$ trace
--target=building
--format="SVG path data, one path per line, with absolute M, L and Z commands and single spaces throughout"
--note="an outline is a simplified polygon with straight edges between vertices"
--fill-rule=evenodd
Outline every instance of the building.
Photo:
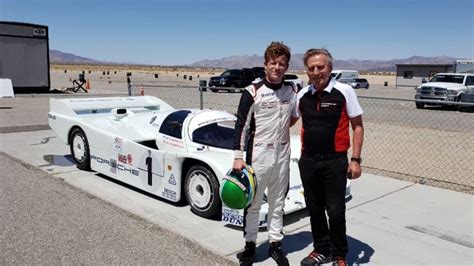
M 424 81 L 428 80 L 434 75 L 438 73 L 447 72 L 453 72 L 453 64 L 396 64 L 397 71 L 396 78 L 396 87 L 415 87 L 419 85 Z
M 17 22 L 10 22 L 0 21 L 0 78 L 12 80 L 13 89 L 15 93 L 22 92 L 46 92 L 50 90 L 50 78 L 49 45 L 48 26 Z

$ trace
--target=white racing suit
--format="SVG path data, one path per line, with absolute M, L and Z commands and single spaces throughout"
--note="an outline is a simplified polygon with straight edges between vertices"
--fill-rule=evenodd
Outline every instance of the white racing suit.
M 244 212 L 244 237 L 247 242 L 256 242 L 259 225 L 259 214 L 266 187 L 268 188 L 267 195 L 268 204 L 267 229 L 269 233 L 269 242 L 281 241 L 283 237 L 282 231 L 283 223 L 283 208 L 289 184 L 290 140 L 289 130 L 291 117 L 297 117 L 296 106 L 296 92 L 291 83 L 271 84 L 264 79 L 246 87 L 240 100 L 235 128 L 234 145 L 234 158 L 243 158 L 243 151 L 246 150 L 246 163 L 254 168 L 258 186 L 255 197 L 251 204 Z

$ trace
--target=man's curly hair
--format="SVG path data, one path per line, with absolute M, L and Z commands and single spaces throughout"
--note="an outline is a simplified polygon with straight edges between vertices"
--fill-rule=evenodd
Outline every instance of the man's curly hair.
M 287 64 L 288 64 L 291 58 L 290 48 L 281 42 L 276 42 L 274 41 L 266 48 L 264 56 L 265 62 L 266 63 L 273 59 L 278 57 L 281 56 L 286 56 L 287 58 Z

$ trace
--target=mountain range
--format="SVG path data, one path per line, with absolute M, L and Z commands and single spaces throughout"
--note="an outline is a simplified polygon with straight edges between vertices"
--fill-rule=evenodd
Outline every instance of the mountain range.
M 333 68 L 336 69 L 352 69 L 360 71 L 389 72 L 396 71 L 396 64 L 452 64 L 454 61 L 463 58 L 457 58 L 446 56 L 427 57 L 417 56 L 413 56 L 405 59 L 379 60 L 361 60 L 357 59 L 341 60 L 335 60 Z M 185 66 L 190 67 L 221 68 L 223 69 L 262 66 L 264 61 L 263 57 L 255 55 L 248 56 L 232 56 L 211 60 L 208 59 L 199 61 Z M 122 63 L 117 63 L 101 61 L 89 58 L 78 56 L 71 53 L 66 53 L 56 50 L 50 50 L 50 63 L 79 64 L 124 64 Z M 303 62 L 303 54 L 293 54 L 290 63 L 290 70 L 304 70 L 305 68 Z M 130 64 L 134 63 L 126 63 Z

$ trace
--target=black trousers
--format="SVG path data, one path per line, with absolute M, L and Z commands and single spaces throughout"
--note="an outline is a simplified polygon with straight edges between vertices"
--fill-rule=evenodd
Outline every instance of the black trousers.
M 304 190 L 304 195 L 307 207 L 310 217 L 314 249 L 318 252 L 327 255 L 340 256 L 345 258 L 348 248 L 346 236 L 345 203 L 345 190 L 347 181 L 346 176 L 348 165 L 348 160 L 346 156 L 339 158 L 327 160 L 321 158 L 303 154 L 299 161 L 299 168 Z M 327 212 L 328 220 L 325 212 Z

